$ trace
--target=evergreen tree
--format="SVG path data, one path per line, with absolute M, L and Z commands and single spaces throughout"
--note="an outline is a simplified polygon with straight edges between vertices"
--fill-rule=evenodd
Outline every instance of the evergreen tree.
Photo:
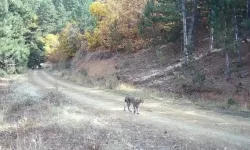
M 95 26 L 95 21 L 94 17 L 90 14 L 89 9 L 90 4 L 94 1 L 92 0 L 73 0 L 69 1 L 67 0 L 63 0 L 63 2 L 62 2 L 65 9 L 69 15 L 69 18 L 70 20 L 78 23 L 81 30 L 86 30 L 93 29 Z
M 28 8 L 27 5 L 20 0 L 12 1 L 4 0 L 6 1 L 1 2 L 4 9 L 0 9 L 0 48 L 1 46 L 0 53 L 0 67 L 4 70 L 10 73 L 21 71 L 21 68 L 25 67 L 27 63 L 29 54 L 29 50 L 26 44 L 25 45 L 25 40 L 23 37 L 24 32 L 31 13 Z
M 40 69 L 41 67 L 41 65 L 39 65 L 45 61 L 45 58 L 43 46 L 39 46 L 41 45 L 39 39 L 38 39 L 41 33 L 38 30 L 37 22 L 37 18 L 38 17 L 34 16 L 31 23 L 28 28 L 27 32 L 24 35 L 26 43 L 26 44 L 29 48 L 30 52 L 29 59 L 27 66 L 30 68 L 35 68 L 37 65 Z
M 154 38 L 160 35 L 163 37 L 163 42 L 172 41 L 176 40 L 181 34 L 181 26 L 180 21 L 181 17 L 179 12 L 178 7 L 176 0 L 159 0 L 156 4 L 154 0 L 149 0 L 146 5 L 143 14 L 142 18 L 140 22 L 139 27 L 141 33 L 144 33 L 151 30 L 154 34 Z
M 43 34 L 50 33 L 55 33 L 57 28 L 57 21 L 58 17 L 56 9 L 54 5 L 51 0 L 45 0 L 41 2 L 36 12 L 37 12 L 38 20 L 38 26 L 40 27 L 41 31 Z

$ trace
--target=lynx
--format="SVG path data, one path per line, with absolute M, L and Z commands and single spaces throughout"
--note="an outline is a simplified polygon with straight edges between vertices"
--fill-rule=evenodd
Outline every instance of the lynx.
M 136 113 L 139 114 L 139 105 L 142 103 L 144 103 L 144 100 L 142 99 L 137 98 L 133 97 L 127 97 L 129 96 L 125 97 L 125 102 L 124 111 L 126 111 L 126 107 L 128 107 L 128 109 L 131 113 L 132 111 L 130 109 L 130 105 L 132 104 L 134 109 L 134 113 L 138 112 Z

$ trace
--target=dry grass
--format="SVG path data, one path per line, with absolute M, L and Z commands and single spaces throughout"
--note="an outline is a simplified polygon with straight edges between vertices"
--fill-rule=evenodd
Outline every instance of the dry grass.
M 71 106 L 65 95 L 61 94 L 57 90 L 47 91 L 44 92 L 41 97 L 35 97 L 28 94 L 15 92 L 19 85 L 13 85 L 1 86 L 0 108 L 0 149 L 9 150 L 34 150 L 61 149 L 59 150 L 68 149 L 79 149 L 100 150 L 101 148 L 102 141 L 105 137 L 101 129 L 94 129 L 90 123 L 84 121 L 80 123 L 78 122 L 84 119 L 78 116 L 83 115 L 81 110 Z
M 136 89 L 134 86 L 122 83 L 123 84 L 119 84 L 116 89 L 117 90 L 124 91 L 128 92 L 139 91 L 139 89 Z
M 191 143 L 183 138 L 178 138 L 173 132 L 169 131 L 163 127 L 157 127 L 149 123 L 141 123 L 136 116 L 121 112 L 128 120 L 118 114 L 101 110 L 97 110 L 83 105 L 74 104 L 64 95 L 55 90 L 45 91 L 44 90 L 40 96 L 32 96 L 27 93 L 17 92 L 20 87 L 20 84 L 16 83 L 3 88 L 0 90 L 1 94 L 5 93 L 5 96 L 1 97 L 0 122 L 0 149 L 7 150 L 45 150 L 49 149 L 62 150 L 69 150 L 73 149 L 78 150 L 106 150 L 153 149 L 194 149 L 196 143 Z M 22 82 L 22 88 L 24 86 Z

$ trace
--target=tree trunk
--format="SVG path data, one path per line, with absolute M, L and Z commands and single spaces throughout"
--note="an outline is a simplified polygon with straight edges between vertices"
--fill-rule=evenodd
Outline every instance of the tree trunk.
M 246 10 L 247 14 L 246 15 L 246 19 L 250 19 L 250 0 L 247 0 L 246 8 L 248 8 Z M 248 43 L 247 37 L 249 32 L 249 27 L 246 27 L 246 33 L 245 31 L 244 36 L 242 40 L 246 43 Z
M 227 81 L 230 80 L 231 77 L 230 72 L 231 74 L 230 67 L 230 62 L 227 48 L 228 44 L 226 38 L 227 40 L 227 34 L 226 30 L 227 26 L 225 21 L 225 25 L 224 28 L 225 26 L 224 37 L 224 44 L 226 59 L 225 64 L 226 62 L 226 72 L 225 70 L 226 74 L 226 79 Z
M 189 26 L 188 33 L 187 38 L 188 36 L 188 42 L 187 40 L 188 46 L 193 46 L 192 43 L 193 45 L 194 33 L 194 26 L 196 19 L 196 0 L 193 0 L 193 6 L 191 20 Z
M 230 80 L 231 77 L 230 72 L 231 72 L 230 69 L 230 62 L 228 52 L 226 52 L 226 73 L 227 81 Z
M 250 19 L 250 0 L 247 0 L 247 19 Z
M 188 54 L 188 48 L 187 50 L 188 46 L 188 42 L 187 31 L 187 25 L 186 10 L 186 0 L 182 0 L 181 7 L 182 5 L 182 13 L 183 29 L 183 39 L 184 43 L 183 41 L 184 47 L 184 52 L 186 64 L 188 64 L 189 59 Z
M 210 55 L 213 49 L 214 41 L 214 29 L 215 28 L 211 27 L 210 32 L 210 49 L 209 47 L 208 55 Z
M 235 35 L 236 47 L 238 55 L 238 66 L 242 66 L 242 57 L 240 45 L 239 38 L 238 34 L 239 36 L 239 31 L 238 27 L 237 18 L 236 10 L 234 7 L 234 12 L 235 26 Z
M 208 53 L 208 55 L 212 52 L 214 43 L 214 11 L 212 7 L 211 10 L 211 14 L 210 12 L 211 17 L 211 21 L 210 34 L 210 45 Z

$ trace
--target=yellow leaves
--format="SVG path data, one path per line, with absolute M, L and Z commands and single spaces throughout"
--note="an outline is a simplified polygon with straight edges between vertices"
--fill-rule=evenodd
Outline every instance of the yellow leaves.
M 95 2 L 94 2 L 91 4 L 89 10 L 90 8 L 90 12 L 91 14 L 99 19 L 102 17 L 107 16 L 109 11 L 108 12 L 108 8 L 107 5 L 101 2 L 97 2 L 99 1 Z
M 52 34 L 48 34 L 42 39 L 42 43 L 43 42 L 45 46 L 44 46 L 46 54 L 49 55 L 56 51 L 59 45 L 60 44 L 58 40 L 59 38 L 59 36 L 57 35 Z
M 59 42 L 59 36 L 57 35 L 52 34 L 48 34 L 43 38 L 39 38 L 40 41 L 44 44 L 45 54 L 49 60 L 53 61 L 54 60 L 54 56 L 60 43 Z
M 85 32 L 85 38 L 87 39 L 89 48 L 94 49 L 99 46 L 103 46 L 110 49 L 119 49 L 124 47 L 124 42 L 131 41 L 133 47 L 139 47 L 135 45 L 139 39 L 138 38 L 138 30 L 137 26 L 139 21 L 139 17 L 141 16 L 141 12 L 145 5 L 145 0 L 136 0 L 138 1 L 130 0 L 107 0 L 104 2 L 99 2 L 101 1 L 93 2 L 90 6 L 90 10 L 91 14 L 97 18 L 97 26 L 95 30 L 91 32 Z M 111 28 L 114 23 L 116 23 L 116 29 L 111 31 Z M 120 37 L 118 38 L 114 38 L 114 35 Z
M 87 39 L 88 43 L 88 47 L 89 49 L 94 48 L 96 48 L 101 45 L 100 42 L 100 30 L 97 28 L 96 27 L 92 33 L 89 31 L 85 32 L 84 37 Z
M 32 18 L 32 22 L 36 24 L 37 24 L 38 20 L 38 16 L 36 15 L 35 14 Z
M 43 38 L 40 39 L 40 41 L 44 43 L 45 53 L 49 61 L 55 62 L 62 61 L 74 56 L 77 50 L 79 50 L 79 49 L 81 45 L 81 41 L 83 37 L 83 35 L 78 32 L 80 31 L 76 27 L 74 23 L 68 23 L 66 26 L 60 33 L 56 35 L 52 34 L 48 34 Z
M 176 25 L 176 22 L 170 22 L 168 23 L 160 24 L 160 27 L 158 28 L 161 28 L 165 30 L 166 31 L 171 31 L 173 27 L 177 26 Z

